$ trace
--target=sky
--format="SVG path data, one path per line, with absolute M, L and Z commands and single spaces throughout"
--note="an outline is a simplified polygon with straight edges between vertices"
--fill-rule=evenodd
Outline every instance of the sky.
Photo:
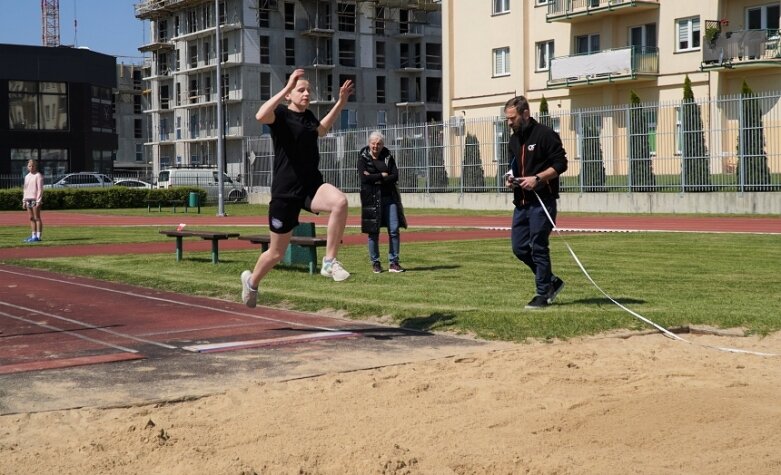
M 60 44 L 89 48 L 93 51 L 118 56 L 117 63 L 142 63 L 143 54 L 137 48 L 149 41 L 149 22 L 143 22 L 135 17 L 135 6 L 142 0 L 59 0 L 60 10 Z M 0 0 L 1 11 L 0 16 L 0 43 L 42 46 L 42 23 L 41 0 Z M 78 21 L 74 29 L 74 18 Z

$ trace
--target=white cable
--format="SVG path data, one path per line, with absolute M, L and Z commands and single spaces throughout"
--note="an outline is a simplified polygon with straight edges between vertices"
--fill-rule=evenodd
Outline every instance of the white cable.
M 558 237 L 562 240 L 575 261 L 582 272 L 595 288 L 603 295 L 617 306 L 633 316 L 647 324 L 652 326 L 667 336 L 675 340 L 691 344 L 695 344 L 694 343 L 681 337 L 623 305 L 617 301 L 604 291 L 593 279 L 583 265 L 568 242 L 563 237 L 539 195 L 534 191 L 535 195 L 540 203 L 547 217 Z M 778 354 L 772 353 L 767 353 L 724 347 L 720 347 L 697 343 L 701 346 L 727 352 L 740 353 L 762 356 L 778 356 Z

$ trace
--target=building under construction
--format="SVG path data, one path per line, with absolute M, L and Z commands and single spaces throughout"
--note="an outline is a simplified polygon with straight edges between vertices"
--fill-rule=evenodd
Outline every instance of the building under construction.
M 150 22 L 151 40 L 139 50 L 151 53 L 148 78 L 152 132 L 150 142 L 155 170 L 172 166 L 193 165 L 216 165 L 218 93 L 222 97 L 225 138 L 225 171 L 233 177 L 242 171 L 245 159 L 244 138 L 268 133 L 253 118 L 259 106 L 283 88 L 291 72 L 298 67 L 307 69 L 314 96 L 310 106 L 317 117 L 323 117 L 336 101 L 340 84 L 349 78 L 356 83 L 356 91 L 333 128 L 382 127 L 386 124 L 415 123 L 442 119 L 442 61 L 440 4 L 437 0 L 220 0 L 146 0 L 136 6 L 136 17 Z M 217 20 L 220 32 L 220 51 L 216 51 Z M 221 65 L 221 77 L 217 78 L 217 59 Z

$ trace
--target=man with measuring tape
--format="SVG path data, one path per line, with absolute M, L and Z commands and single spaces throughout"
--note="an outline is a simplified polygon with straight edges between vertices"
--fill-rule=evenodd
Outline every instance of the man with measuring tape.
M 560 137 L 553 129 L 536 121 L 531 116 L 527 99 L 523 96 L 517 96 L 505 103 L 505 118 L 513 132 L 508 145 L 510 168 L 505 177 L 506 185 L 513 188 L 515 206 L 511 231 L 511 242 L 514 255 L 531 269 L 535 276 L 535 295 L 524 308 L 532 310 L 542 309 L 552 303 L 564 286 L 563 280 L 553 274 L 549 248 L 549 239 L 556 217 L 556 201 L 559 196 L 559 176 L 567 170 L 567 158 Z

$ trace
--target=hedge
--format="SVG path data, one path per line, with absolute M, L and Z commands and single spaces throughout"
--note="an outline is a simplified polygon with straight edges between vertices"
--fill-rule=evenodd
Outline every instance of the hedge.
M 164 189 L 138 189 L 119 186 L 101 188 L 69 188 L 45 189 L 43 197 L 43 210 L 82 209 L 104 209 L 137 208 L 147 207 L 147 200 L 183 200 L 187 202 L 190 192 L 195 192 L 199 193 L 201 204 L 206 202 L 207 194 L 204 189 L 192 187 L 175 187 Z M 0 210 L 21 210 L 23 192 L 22 188 L 0 189 Z

